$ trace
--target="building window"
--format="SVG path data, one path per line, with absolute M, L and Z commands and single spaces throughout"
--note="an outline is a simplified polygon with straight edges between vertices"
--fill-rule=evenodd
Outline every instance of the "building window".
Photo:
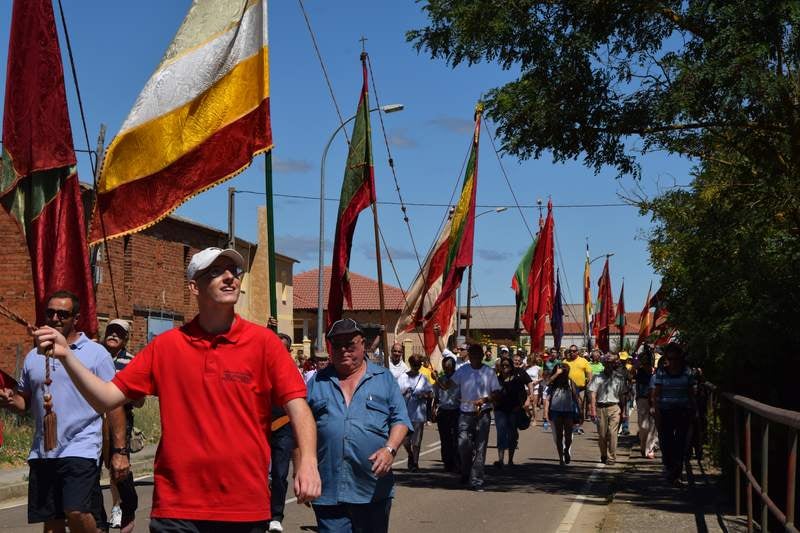
M 147 320 L 147 343 L 151 342 L 154 337 L 173 328 L 174 324 L 172 318 L 153 317 L 148 315 Z
M 302 343 L 307 334 L 306 320 L 300 319 L 294 319 L 293 335 L 293 339 L 294 343 L 298 344 Z

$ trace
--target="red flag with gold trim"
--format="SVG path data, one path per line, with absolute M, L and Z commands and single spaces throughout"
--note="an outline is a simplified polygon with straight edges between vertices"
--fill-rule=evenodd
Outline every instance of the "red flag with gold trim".
M 69 290 L 78 296 L 81 306 L 77 328 L 92 337 L 97 331 L 95 298 L 89 265 L 84 216 L 65 91 L 62 61 L 51 0 L 15 0 L 12 13 L 2 133 L 3 146 L 0 167 L 0 201 L 5 209 L 16 221 L 25 237 L 30 257 L 36 306 L 36 324 L 45 323 L 46 296 L 58 290 Z

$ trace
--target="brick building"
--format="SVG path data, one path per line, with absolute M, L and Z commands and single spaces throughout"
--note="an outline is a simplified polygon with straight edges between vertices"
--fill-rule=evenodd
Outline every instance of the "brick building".
M 227 233 L 177 216 L 171 216 L 136 234 L 108 241 L 107 248 L 100 246 L 95 275 L 98 319 L 101 336 L 108 321 L 117 316 L 114 304 L 115 295 L 119 317 L 131 321 L 132 328 L 129 346 L 132 351 L 138 351 L 155 335 L 190 320 L 197 312 L 196 302 L 188 290 L 185 275 L 186 267 L 193 253 L 210 246 L 227 247 Z M 0 288 L 0 297 L 6 305 L 25 317 L 34 317 L 32 278 L 26 245 L 14 221 L 0 209 L 0 241 L 9 275 Z M 264 324 L 268 317 L 268 284 L 265 231 L 266 213 L 264 208 L 259 208 L 259 244 L 236 238 L 236 247 L 246 260 L 247 271 L 242 279 L 242 294 L 236 311 L 247 319 Z M 30 339 L 22 328 L 5 320 L 0 326 L 0 367 L 15 375 L 31 345 Z M 292 271 L 295 260 L 276 253 L 276 265 L 279 330 L 290 332 L 292 325 Z

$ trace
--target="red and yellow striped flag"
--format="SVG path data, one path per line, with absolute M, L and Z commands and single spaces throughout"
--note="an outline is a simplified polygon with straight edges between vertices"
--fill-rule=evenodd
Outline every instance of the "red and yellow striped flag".
M 160 64 L 142 91 L 119 132 L 107 150 L 99 179 L 90 237 L 91 243 L 135 232 L 158 222 L 191 197 L 237 174 L 249 166 L 254 156 L 273 147 L 270 121 L 269 76 L 266 0 L 195 0 Z

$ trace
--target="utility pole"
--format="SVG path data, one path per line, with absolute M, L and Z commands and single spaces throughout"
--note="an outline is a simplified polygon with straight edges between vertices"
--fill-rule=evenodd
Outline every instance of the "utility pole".
M 228 187 L 228 242 L 227 247 L 235 250 L 235 197 L 236 189 L 233 187 Z

